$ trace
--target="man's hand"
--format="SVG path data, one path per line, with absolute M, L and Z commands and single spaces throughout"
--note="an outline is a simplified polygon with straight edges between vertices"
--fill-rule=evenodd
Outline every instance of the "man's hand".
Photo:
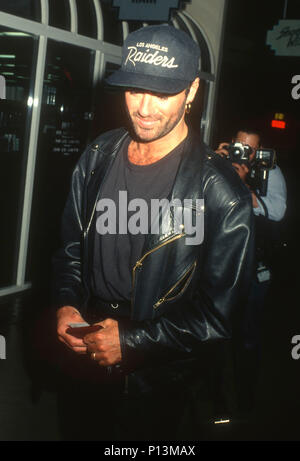
M 242 180 L 247 186 L 248 188 L 249 186 L 246 182 L 246 178 L 249 171 L 249 168 L 244 164 L 240 164 L 234 163 L 232 164 Z M 252 200 L 252 204 L 253 208 L 257 208 L 259 207 L 256 195 L 255 194 L 253 191 L 249 191 L 251 192 Z
M 249 168 L 244 164 L 232 163 L 232 165 L 235 169 L 240 177 L 245 184 L 246 182 L 246 178 L 249 171 Z
M 230 144 L 225 142 L 224 142 L 220 144 L 219 144 L 218 148 L 215 152 L 220 155 L 222 156 L 226 155 L 227 156 L 229 155 L 228 150 L 225 148 Z
M 111 366 L 116 364 L 120 362 L 122 358 L 121 351 L 118 321 L 111 319 L 107 319 L 99 323 L 103 328 L 96 332 L 86 335 L 83 339 L 84 344 L 87 346 L 88 353 L 93 354 L 94 352 L 94 359 L 102 366 Z
M 79 323 L 84 322 L 84 320 L 79 312 L 74 307 L 70 306 L 64 306 L 57 311 L 57 329 L 58 339 L 66 345 L 70 349 L 79 354 L 87 354 L 87 347 L 84 343 L 82 339 L 77 338 L 65 332 L 69 327 L 69 323 Z
M 251 191 L 252 200 L 252 204 L 253 208 L 258 208 L 259 206 L 258 202 L 257 197 L 253 191 Z
M 242 164 L 232 163 L 232 165 L 235 169 L 239 175 L 242 180 L 242 181 L 246 183 L 246 177 L 249 171 L 249 168 L 244 164 Z M 229 144 L 225 142 L 219 144 L 218 148 L 215 152 L 220 155 L 223 156 L 228 156 L 229 154 L 227 149 L 226 148 Z
M 249 171 L 249 168 L 244 164 L 242 164 L 232 163 L 232 167 L 233 166 L 243 182 L 249 187 L 246 182 L 246 178 Z M 215 152 L 220 155 L 222 156 L 226 155 L 227 156 L 229 155 L 227 150 L 225 148 L 230 144 L 222 142 L 224 143 L 219 144 L 218 148 Z M 256 195 L 253 191 L 251 191 L 252 201 L 253 208 L 257 208 L 259 207 Z

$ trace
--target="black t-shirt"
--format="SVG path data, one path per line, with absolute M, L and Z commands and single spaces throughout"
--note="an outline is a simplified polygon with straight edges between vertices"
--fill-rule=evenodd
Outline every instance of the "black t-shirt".
M 150 210 L 150 199 L 163 199 L 168 197 L 172 189 L 184 147 L 184 139 L 174 150 L 158 161 L 149 165 L 137 165 L 130 162 L 128 158 L 128 147 L 131 140 L 128 136 L 124 142 L 103 185 L 100 199 L 102 203 L 101 211 L 96 211 L 96 227 L 94 247 L 93 276 L 93 295 L 105 301 L 129 301 L 131 297 L 132 283 L 132 270 L 136 263 L 141 257 L 146 235 L 149 231 L 151 219 Z M 128 220 L 137 213 L 138 208 L 134 211 L 127 211 L 127 206 L 133 199 L 141 199 L 148 204 L 148 229 L 144 224 L 143 229 L 138 220 L 137 225 L 141 228 L 141 232 L 134 235 L 130 232 L 123 233 L 127 224 L 124 220 L 127 213 Z M 110 233 L 103 234 L 103 227 L 110 228 Z M 109 202 L 105 199 L 111 199 L 115 205 L 104 206 Z M 123 214 L 119 223 L 119 211 Z M 120 190 L 122 197 L 119 207 Z M 116 216 L 116 225 L 112 222 Z

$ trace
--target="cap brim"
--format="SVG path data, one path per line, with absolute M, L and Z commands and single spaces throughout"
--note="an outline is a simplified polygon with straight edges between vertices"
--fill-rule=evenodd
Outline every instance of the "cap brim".
M 164 77 L 160 77 L 148 75 L 141 74 L 134 72 L 125 72 L 120 69 L 115 72 L 105 79 L 105 81 L 108 85 L 126 88 L 134 88 L 146 90 L 160 93 L 171 94 L 175 94 L 180 92 L 188 88 L 191 82 L 187 80 L 172 79 Z

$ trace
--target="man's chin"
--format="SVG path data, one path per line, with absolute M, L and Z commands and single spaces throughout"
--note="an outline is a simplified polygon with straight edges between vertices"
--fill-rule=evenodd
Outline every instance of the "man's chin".
M 151 142 L 156 140 L 160 138 L 161 136 L 155 130 L 151 129 L 141 129 L 138 127 L 133 126 L 133 132 L 135 136 L 136 139 L 141 142 Z

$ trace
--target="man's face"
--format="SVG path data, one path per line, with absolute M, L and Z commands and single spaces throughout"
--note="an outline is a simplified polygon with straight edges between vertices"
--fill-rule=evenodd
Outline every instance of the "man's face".
M 233 140 L 236 142 L 240 142 L 240 143 L 249 145 L 253 150 L 252 154 L 250 156 L 250 163 L 255 158 L 256 150 L 259 148 L 260 144 L 260 139 L 258 135 L 254 134 L 247 134 L 246 132 L 240 131 L 237 134 L 236 138 Z
M 187 96 L 185 90 L 175 95 L 171 95 L 148 92 L 136 89 L 137 90 L 130 90 L 125 92 L 125 99 L 127 112 L 131 121 L 135 133 L 139 140 L 143 142 L 150 142 L 162 138 L 183 122 Z

